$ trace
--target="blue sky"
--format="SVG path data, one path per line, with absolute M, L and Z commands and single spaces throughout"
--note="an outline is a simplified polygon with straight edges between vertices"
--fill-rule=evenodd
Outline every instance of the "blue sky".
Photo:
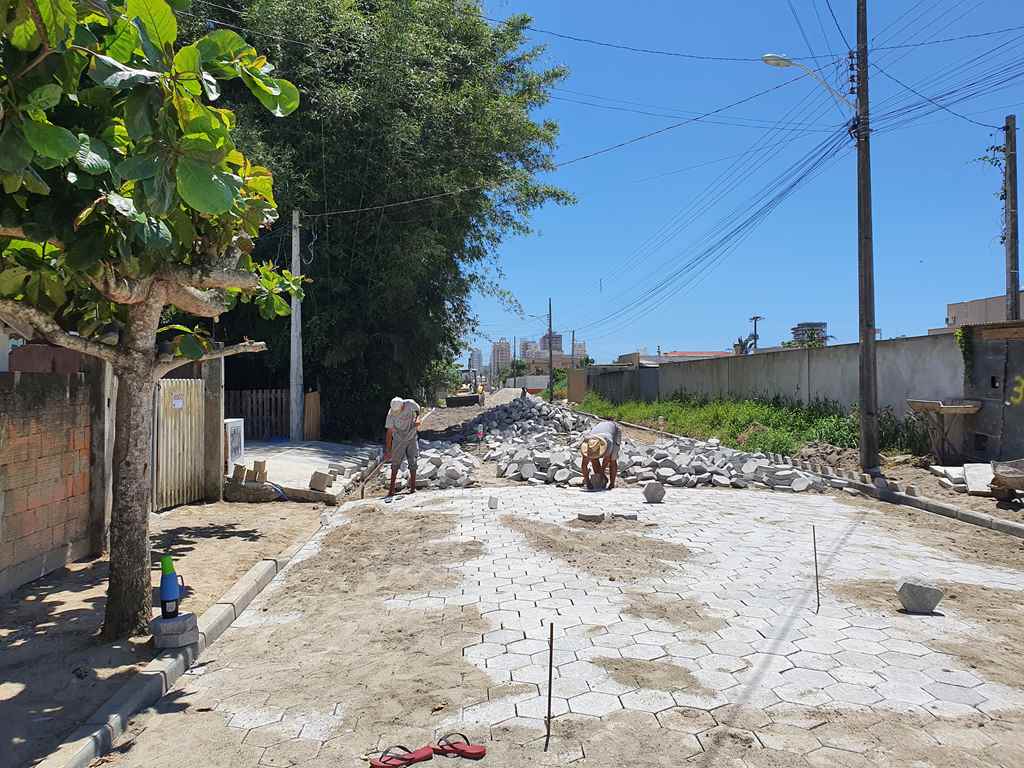
M 534 214 L 535 235 L 507 239 L 498 252 L 506 283 L 529 315 L 546 313 L 548 296 L 554 300 L 554 329 L 587 341 L 591 355 L 601 361 L 638 349 L 724 350 L 749 329 L 748 317 L 760 314 L 761 346 L 778 344 L 796 322 L 826 320 L 837 344 L 857 340 L 855 153 L 851 149 L 830 161 L 706 273 L 683 269 L 654 306 L 636 304 L 641 292 L 680 268 L 771 196 L 760 192 L 828 139 L 846 118 L 825 90 L 806 77 L 711 118 L 741 126 L 695 122 L 557 171 L 550 178 L 579 197 L 573 207 L 548 206 Z M 998 170 L 972 161 L 1001 138 L 995 131 L 930 107 L 906 125 L 879 123 L 872 140 L 877 319 L 883 337 L 922 334 L 944 323 L 946 303 L 999 294 L 1004 286 Z M 704 61 L 620 51 L 532 32 L 533 41 L 547 45 L 545 64 L 566 64 L 572 73 L 537 117 L 555 118 L 562 128 L 556 159 L 564 161 L 718 108 L 794 78 L 799 73 L 754 62 Z M 747 58 L 771 51 L 799 57 L 812 55 L 786 0 L 726 0 L 711 4 L 658 0 L 629 4 L 607 0 L 485 0 L 488 16 L 499 18 L 525 11 L 541 29 L 633 46 L 713 56 Z M 1024 30 L 978 39 L 876 52 L 872 58 L 886 73 L 930 97 L 1006 66 L 1004 77 L 1021 75 L 1000 90 L 949 106 L 974 121 L 1002 126 L 1004 115 L 1024 109 Z M 1018 0 L 873 0 L 868 27 L 877 47 L 905 45 L 1024 25 L 1024 9 Z M 474 300 L 484 336 L 471 339 L 490 358 L 490 338 L 539 337 L 547 320 L 515 317 L 490 299 Z M 791 0 L 815 56 L 844 55 L 846 49 L 823 0 Z M 875 70 L 870 93 L 875 114 L 923 103 L 921 99 Z M 843 32 L 854 42 L 854 0 L 831 0 Z M 824 58 L 812 60 L 830 80 L 837 72 Z M 664 229 L 689 211 L 685 227 Z

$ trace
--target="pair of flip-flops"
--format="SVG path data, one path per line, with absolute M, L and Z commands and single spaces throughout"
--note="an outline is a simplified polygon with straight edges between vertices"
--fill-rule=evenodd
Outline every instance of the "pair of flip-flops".
M 437 743 L 425 746 L 413 751 L 402 745 L 391 746 L 384 750 L 379 757 L 369 760 L 370 768 L 400 768 L 433 759 L 435 755 L 443 757 L 460 757 L 472 760 L 482 759 L 486 754 L 486 748 L 481 745 L 472 744 L 465 735 L 458 733 L 452 733 L 439 738 Z

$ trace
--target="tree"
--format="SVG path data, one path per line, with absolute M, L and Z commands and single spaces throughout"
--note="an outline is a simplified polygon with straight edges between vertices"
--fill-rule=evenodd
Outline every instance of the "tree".
M 519 359 L 515 359 L 510 363 L 509 373 L 510 377 L 519 378 L 527 375 L 528 367 L 526 361 Z
M 393 0 L 311 3 L 296 0 L 236 0 L 239 12 L 203 7 L 208 17 L 266 34 L 281 72 L 302 89 L 305 109 L 288 121 L 274 121 L 245 104 L 238 104 L 239 124 L 254 155 L 274 170 L 280 206 L 302 209 L 304 271 L 313 277 L 303 315 L 305 381 L 320 383 L 326 434 L 345 437 L 378 432 L 381 410 L 396 393 L 419 391 L 433 360 L 454 358 L 475 328 L 469 298 L 475 293 L 501 294 L 498 248 L 506 233 L 527 234 L 530 212 L 547 202 L 566 203 L 572 199 L 541 177 L 553 169 L 557 125 L 533 116 L 566 70 L 541 65 L 542 50 L 526 44 L 525 15 L 491 27 L 474 0 Z M 237 334 L 256 330 L 282 353 L 232 360 L 228 378 L 252 386 L 281 386 L 288 376 L 286 329 L 261 321 L 249 307 L 224 319 Z M 289 236 L 283 222 L 257 244 L 257 254 L 272 259 L 287 246 Z
M 578 368 L 586 368 L 594 365 L 595 361 L 592 357 L 588 356 L 584 356 L 577 361 Z
M 0 316 L 21 332 L 111 363 L 118 378 L 108 596 L 103 634 L 110 639 L 146 630 L 151 608 L 148 529 L 153 400 L 157 380 L 189 360 L 207 360 L 265 349 L 263 343 L 247 341 L 218 350 L 203 332 L 180 323 L 160 325 L 168 315 L 216 318 L 238 300 L 255 302 L 264 318 L 288 313 L 282 293 L 302 294 L 296 278 L 252 259 L 253 238 L 276 218 L 271 173 L 239 153 L 233 141 L 234 114 L 211 104 L 237 79 L 273 115 L 283 116 L 298 108 L 299 92 L 235 32 L 218 29 L 185 46 L 177 46 L 178 18 L 166 0 L 118 0 L 76 3 L 63 0 L 10 0 L 0 3 L 0 100 Z M 157 354 L 157 334 L 168 333 L 172 351 Z
M 834 338 L 833 336 L 827 335 L 820 329 L 811 328 L 806 330 L 804 338 L 800 340 L 794 339 L 785 341 L 781 343 L 781 347 L 786 348 L 801 348 L 820 349 L 825 347 L 828 339 Z

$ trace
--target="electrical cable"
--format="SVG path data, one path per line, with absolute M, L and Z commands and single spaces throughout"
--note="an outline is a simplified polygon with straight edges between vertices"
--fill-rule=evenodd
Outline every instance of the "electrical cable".
M 832 7 L 830 0 L 825 0 L 827 8 L 842 39 L 848 50 L 853 50 L 840 24 Z
M 872 63 L 871 66 L 885 76 L 907 90 L 919 97 L 961 119 L 978 126 L 988 128 L 999 130 L 1001 126 L 995 126 L 977 121 L 963 114 L 957 112 L 929 97 L 921 93 L 890 74 L 878 65 Z

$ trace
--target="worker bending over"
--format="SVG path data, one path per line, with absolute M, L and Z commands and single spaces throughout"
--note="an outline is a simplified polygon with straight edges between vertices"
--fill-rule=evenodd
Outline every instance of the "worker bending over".
M 390 501 L 395 494 L 397 474 L 404 460 L 408 462 L 410 475 L 409 482 L 409 492 L 414 493 L 416 489 L 416 476 L 418 453 L 418 430 L 420 423 L 418 416 L 420 406 L 413 400 L 396 397 L 392 399 L 386 419 L 385 461 L 390 460 L 391 466 L 390 488 L 385 501 Z
M 584 486 L 589 490 L 605 488 L 614 489 L 618 469 L 617 462 L 622 439 L 621 429 L 614 421 L 601 421 L 585 434 L 581 445 L 582 461 L 582 471 Z M 598 483 L 593 482 L 590 475 L 592 466 L 593 471 L 600 479 Z

